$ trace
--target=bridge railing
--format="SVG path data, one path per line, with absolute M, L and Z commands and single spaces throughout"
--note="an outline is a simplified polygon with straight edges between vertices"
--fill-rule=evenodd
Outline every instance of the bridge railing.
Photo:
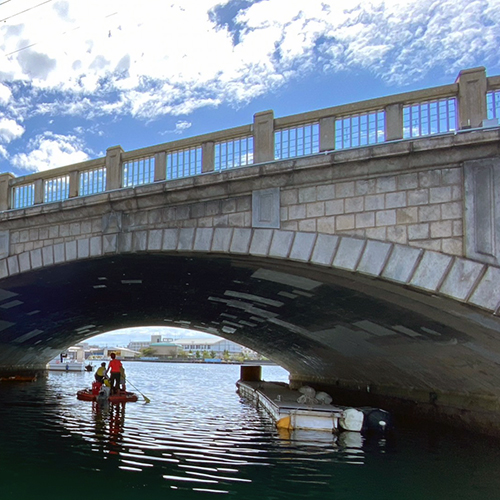
M 488 92 L 487 95 L 487 103 L 488 119 L 500 119 L 500 89 L 496 89 Z
M 261 163 L 287 159 L 344 149 L 368 146 L 390 141 L 408 140 L 431 135 L 455 132 L 466 129 L 498 125 L 500 118 L 500 76 L 486 78 L 485 67 L 461 71 L 456 81 L 452 84 L 322 109 L 275 119 L 272 111 L 257 113 L 252 124 L 127 152 L 116 146 L 108 149 L 106 157 L 17 178 L 10 173 L 0 174 L 0 210 L 21 209 L 37 205 L 58 202 L 81 196 L 91 196 L 119 189 L 225 171 Z

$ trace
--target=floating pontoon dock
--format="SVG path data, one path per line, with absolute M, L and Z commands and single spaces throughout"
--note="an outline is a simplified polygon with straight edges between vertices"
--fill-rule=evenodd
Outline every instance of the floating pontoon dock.
M 299 391 L 290 389 L 288 384 L 279 382 L 267 382 L 260 380 L 260 366 L 241 366 L 241 379 L 236 384 L 240 395 L 250 400 L 258 407 L 262 407 L 275 420 L 277 428 L 282 429 L 296 430 L 294 429 L 334 432 L 340 429 L 361 432 L 363 421 L 363 413 L 354 409 L 344 409 L 328 404 L 304 404 L 297 401 L 301 395 Z

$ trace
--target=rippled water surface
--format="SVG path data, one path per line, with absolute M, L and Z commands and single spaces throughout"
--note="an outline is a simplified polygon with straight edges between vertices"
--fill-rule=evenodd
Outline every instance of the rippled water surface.
M 234 387 L 241 371 L 238 365 L 131 363 L 126 364 L 128 378 L 151 402 L 146 405 L 143 398 L 138 402 L 99 410 L 91 403 L 76 400 L 76 390 L 92 385 L 93 373 L 51 373 L 34 383 L 0 383 L 0 486 L 3 498 L 23 500 L 57 498 L 76 500 L 111 496 L 115 499 L 195 498 L 234 495 L 239 499 L 291 499 L 295 498 L 368 499 L 500 499 L 500 460 L 499 443 L 473 436 L 429 429 L 399 429 L 391 439 L 364 439 L 359 434 L 345 433 L 340 435 L 300 433 L 280 436 L 271 420 L 236 394 Z M 279 367 L 263 367 L 263 379 L 288 381 L 287 373 Z

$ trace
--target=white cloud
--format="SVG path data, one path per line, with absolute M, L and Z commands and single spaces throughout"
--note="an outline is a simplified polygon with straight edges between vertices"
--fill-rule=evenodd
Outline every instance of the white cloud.
M 3 117 L 0 120 L 0 142 L 7 143 L 22 136 L 25 130 L 25 129 L 14 120 Z
M 192 125 L 192 123 L 184 120 L 183 121 L 179 121 L 176 123 L 174 133 L 178 134 L 182 134 L 185 130 L 189 129 Z
M 268 36 L 274 33 L 274 39 L 268 40 L 267 45 L 274 43 L 277 68 L 292 68 L 295 73 L 301 69 L 311 70 L 322 61 L 330 70 L 349 68 L 366 68 L 382 79 L 394 83 L 408 83 L 438 67 L 442 72 L 453 73 L 482 61 L 496 59 L 495 47 L 500 42 L 499 0 L 468 0 L 448 1 L 423 0 L 419 2 L 374 0 L 370 2 L 340 2 L 313 0 L 306 3 L 299 0 L 291 0 L 285 3 L 280 0 L 267 0 L 253 5 L 238 17 L 243 30 L 240 36 L 244 42 L 255 41 L 266 31 Z
M 268 0 L 249 4 L 232 19 L 225 5 L 236 4 L 236 0 L 181 0 L 142 2 L 140 10 L 132 0 L 84 1 L 68 0 L 45 4 L 12 18 L 15 23 L 0 26 L 0 51 L 7 55 L 2 71 L 4 81 L 23 82 L 15 97 L 31 88 L 33 103 L 18 110 L 24 115 L 45 112 L 68 114 L 90 118 L 104 114 L 115 115 L 126 114 L 148 120 L 163 115 L 186 115 L 202 107 L 214 107 L 225 101 L 239 106 L 308 73 L 363 68 L 389 83 L 405 84 L 417 80 L 434 69 L 455 75 L 459 69 L 489 63 L 498 65 L 497 53 L 500 42 L 500 0 L 375 0 L 369 1 L 349 0 Z M 31 6 L 27 0 L 19 0 L 2 6 L 5 18 Z M 5 93 L 0 85 L 0 101 Z
M 11 90 L 5 85 L 4 85 L 0 83 L 0 104 L 7 104 L 10 100 L 12 96 Z
M 72 135 L 64 136 L 47 132 L 30 141 L 28 146 L 29 152 L 17 154 L 13 156 L 11 161 L 14 166 L 33 172 L 39 171 L 43 171 L 84 161 L 88 159 L 88 155 L 84 152 L 80 139 Z
M 172 129 L 166 130 L 160 133 L 160 135 L 165 135 L 173 133 L 181 135 L 180 134 L 184 133 L 184 131 L 189 129 L 192 125 L 192 123 L 184 120 L 183 120 L 176 122 L 175 127 L 176 128 Z

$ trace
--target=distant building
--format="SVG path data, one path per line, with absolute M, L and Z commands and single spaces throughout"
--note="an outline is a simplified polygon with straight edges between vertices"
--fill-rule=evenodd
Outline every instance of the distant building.
M 178 356 L 180 350 L 182 349 L 180 345 L 172 342 L 154 342 L 156 343 L 151 343 L 150 347 L 154 350 L 153 356 L 174 358 Z
M 143 349 L 151 347 L 159 343 L 168 342 L 173 342 L 173 339 L 162 339 L 162 336 L 158 334 L 153 334 L 155 335 L 151 335 L 151 339 L 148 341 L 133 341 L 129 342 L 128 347 L 129 349 L 140 352 Z
M 86 357 L 86 358 L 95 359 L 103 358 L 104 356 L 104 352 L 105 348 L 103 347 L 95 346 L 91 346 L 85 351 Z
M 230 355 L 240 354 L 245 349 L 240 345 L 229 340 L 214 337 L 212 338 L 206 338 L 192 339 L 194 338 L 177 339 L 176 341 L 182 348 L 185 352 L 194 354 L 197 352 L 202 353 L 205 351 L 210 353 L 214 352 L 217 357 L 222 357 L 225 351 Z
M 143 349 L 150 347 L 151 343 L 151 341 L 132 341 L 127 345 L 128 349 L 139 352 Z
M 151 348 L 156 351 L 151 355 L 162 357 L 177 357 L 182 353 L 190 355 L 198 356 L 204 353 L 214 354 L 216 358 L 222 358 L 225 353 L 232 357 L 243 354 L 249 357 L 258 357 L 257 353 L 238 344 L 229 340 L 217 337 L 189 338 L 178 339 L 164 338 L 160 335 L 156 334 L 151 336 L 151 341 L 131 341 L 128 345 L 128 349 L 139 352 L 143 349 Z
M 128 359 L 132 359 L 140 355 L 140 353 L 124 347 L 115 347 L 117 348 L 105 347 L 103 353 L 105 358 L 108 358 L 112 352 L 115 353 L 118 358 L 124 360 Z

